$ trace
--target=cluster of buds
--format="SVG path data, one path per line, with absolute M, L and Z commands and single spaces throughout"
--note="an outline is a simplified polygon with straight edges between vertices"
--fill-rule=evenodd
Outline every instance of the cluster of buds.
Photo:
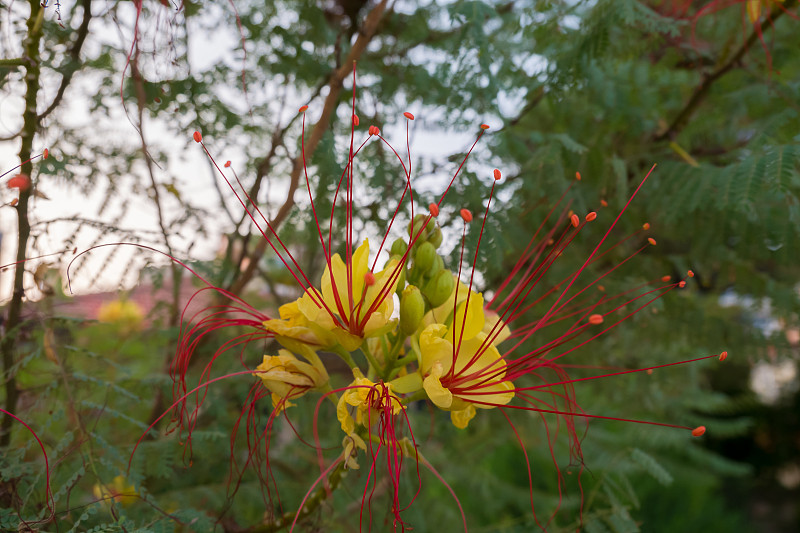
M 553 414 L 564 421 L 573 444 L 569 453 L 580 455 L 580 440 L 588 420 L 611 418 L 586 412 L 578 406 L 574 383 L 659 368 L 655 366 L 571 379 L 561 359 L 622 323 L 651 302 L 684 285 L 686 280 L 658 279 L 639 288 L 614 295 L 605 294 L 601 282 L 622 264 L 656 242 L 645 234 L 649 224 L 615 244 L 606 244 L 614 227 L 648 177 L 644 179 L 583 263 L 564 279 L 541 282 L 550 269 L 585 226 L 599 218 L 595 211 L 582 217 L 572 211 L 565 194 L 560 200 L 562 212 L 553 207 L 504 281 L 487 297 L 475 287 L 475 260 L 464 262 L 465 237 L 472 222 L 481 223 L 475 254 L 477 259 L 494 192 L 503 175 L 495 169 L 483 221 L 464 208 L 450 212 L 463 227 L 460 260 L 448 270 L 441 248 L 444 239 L 438 220 L 447 194 L 487 126 L 483 125 L 474 143 L 437 202 L 429 205 L 426 213 L 416 212 L 409 161 L 400 156 L 375 126 L 370 126 L 361 145 L 354 144 L 358 119 L 355 110 L 355 76 L 354 72 L 351 148 L 346 168 L 342 172 L 328 223 L 322 225 L 308 186 L 309 200 L 326 266 L 318 283 L 303 272 L 290 249 L 247 196 L 235 173 L 229 179 L 227 163 L 218 171 L 301 289 L 300 297 L 280 307 L 279 318 L 269 317 L 212 284 L 201 290 L 216 290 L 233 299 L 231 306 L 215 306 L 209 314 L 188 318 L 172 370 L 176 385 L 176 418 L 190 434 L 205 393 L 199 394 L 194 412 L 187 411 L 188 396 L 227 376 L 211 379 L 211 365 L 224 351 L 257 339 L 272 338 L 283 347 L 276 353 L 265 355 L 261 364 L 237 373 L 255 375 L 262 387 L 251 392 L 252 403 L 269 394 L 274 407 L 267 424 L 266 436 L 279 413 L 285 415 L 302 396 L 317 395 L 314 428 L 327 418 L 319 416 L 326 399 L 332 401 L 343 436 L 343 450 L 335 457 L 324 458 L 322 446 L 317 442 L 321 474 L 308 493 L 332 471 L 358 467 L 359 449 L 372 461 L 369 477 L 377 475 L 375 465 L 383 455 L 393 489 L 391 510 L 395 524 L 403 524 L 399 476 L 406 458 L 432 469 L 414 438 L 408 406 L 415 402 L 427 402 L 448 414 L 453 425 L 465 430 L 479 411 L 511 408 Z M 353 229 L 354 157 L 371 141 L 381 142 L 393 152 L 405 173 L 405 190 L 376 249 L 366 237 L 359 242 Z M 204 371 L 197 387 L 188 391 L 186 371 L 199 339 L 228 325 L 254 329 L 222 345 Z M 589 282 L 587 269 L 610 250 L 629 240 L 639 243 L 627 258 Z M 337 354 L 351 369 L 346 379 L 325 366 L 321 353 Z M 407 229 L 392 240 L 396 217 L 402 208 L 410 210 Z M 346 226 L 338 232 L 333 229 L 338 198 L 347 208 Z M 632 420 L 636 422 L 684 429 L 695 436 L 702 435 L 706 428 Z M 199 132 L 193 136 L 216 165 Z M 342 253 L 335 253 L 335 236 L 343 235 Z M 668 366 L 719 356 L 713 355 L 659 366 Z M 304 134 L 307 106 L 302 107 Z M 300 517 L 305 498 L 294 518 Z M 414 116 L 404 112 L 408 124 Z

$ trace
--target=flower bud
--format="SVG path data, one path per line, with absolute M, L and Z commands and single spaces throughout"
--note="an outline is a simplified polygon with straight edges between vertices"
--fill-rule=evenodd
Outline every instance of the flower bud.
M 406 335 L 411 335 L 418 329 L 425 313 L 425 303 L 420 291 L 415 285 L 409 285 L 404 289 L 400 299 L 400 327 L 402 332 Z
M 437 255 L 436 248 L 429 242 L 425 242 L 420 244 L 415 253 L 414 259 L 415 261 L 414 266 L 416 271 L 421 275 L 425 275 L 434 264 Z
M 427 283 L 423 289 L 423 293 L 430 303 L 432 307 L 437 307 L 445 303 L 455 288 L 455 282 L 453 278 L 453 274 L 447 269 L 442 269 Z
M 390 255 L 402 257 L 405 253 L 408 247 L 407 243 L 405 242 L 403 238 L 397 238 L 393 243 L 390 250 Z
M 424 275 L 427 278 L 431 278 L 435 276 L 440 271 L 444 268 L 444 262 L 442 258 L 437 254 L 434 259 L 434 261 L 432 265 Z
M 423 214 L 417 214 L 414 218 L 409 224 L 408 229 L 409 233 L 412 233 L 412 237 L 417 235 L 420 231 L 424 224 L 427 217 L 427 215 Z
M 437 249 L 442 243 L 443 239 L 443 235 L 440 227 L 436 223 L 430 236 L 427 240 Z

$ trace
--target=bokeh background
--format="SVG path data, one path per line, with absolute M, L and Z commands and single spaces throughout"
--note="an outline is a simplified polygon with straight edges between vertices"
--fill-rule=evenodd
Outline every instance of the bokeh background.
M 406 142 L 405 110 L 416 115 L 409 132 L 415 192 L 422 207 L 439 196 L 479 131 L 479 123 L 491 125 L 449 193 L 441 217 L 453 268 L 460 252 L 456 215 L 463 206 L 482 214 L 495 167 L 503 170 L 476 266 L 480 291 L 498 286 L 549 209 L 566 189 L 576 212 L 598 211 L 600 217 L 566 250 L 549 279 L 560 279 L 580 266 L 653 164 L 657 168 L 612 232 L 614 241 L 634 235 L 591 267 L 600 272 L 624 261 L 649 235 L 658 241 L 603 283 L 612 295 L 666 275 L 675 281 L 694 270 L 684 290 L 672 292 L 570 357 L 576 376 L 597 374 L 596 369 L 642 368 L 728 351 L 729 358 L 576 384 L 576 396 L 586 413 L 709 428 L 696 440 L 683 431 L 626 422 L 591 421 L 581 442 L 583 465 L 571 461 L 567 438 L 550 447 L 545 430 L 557 422 L 529 412 L 511 413 L 520 440 L 500 413 L 478 417 L 462 432 L 423 408 L 409 414 L 425 455 L 455 490 L 473 532 L 574 531 L 796 531 L 800 523 L 800 396 L 798 389 L 800 234 L 800 23 L 795 0 L 433 1 L 156 1 L 0 1 L 0 153 L 3 172 L 49 148 L 49 158 L 38 158 L 0 180 L 0 292 L 2 303 L 3 408 L 34 428 L 48 453 L 55 518 L 38 526 L 43 531 L 279 531 L 281 513 L 293 511 L 319 473 L 313 439 L 314 401 L 302 402 L 276 425 L 270 447 L 272 480 L 242 468 L 247 456 L 246 436 L 230 439 L 254 381 L 246 376 L 210 386 L 189 453 L 181 434 L 165 420 L 148 433 L 127 471 L 132 446 L 172 401 L 168 369 L 180 334 L 181 314 L 200 285 L 184 268 L 147 249 L 128 246 L 91 247 L 118 242 L 144 244 L 184 261 L 216 285 L 232 291 L 269 314 L 299 291 L 191 135 L 198 129 L 220 165 L 227 160 L 313 280 L 320 276 L 324 263 L 301 175 L 299 106 L 308 105 L 304 146 L 317 210 L 329 209 L 349 146 L 353 61 L 357 62 L 357 101 L 361 137 L 374 124 L 402 153 Z M 44 458 L 35 438 L 6 414 L 0 432 L 0 527 L 17 531 L 21 523 L 48 517 Z M 406 181 L 393 153 L 376 144 L 366 147 L 357 166 L 356 230 L 361 237 L 382 235 Z M 314 513 L 300 521 L 295 531 L 357 531 L 367 470 L 362 465 Z M 459 510 L 444 484 L 423 471 L 421 494 L 403 516 L 418 531 L 460 529 Z M 229 352 L 214 367 L 219 376 L 255 364 L 276 346 L 262 342 Z M 387 487 L 378 485 L 372 498 L 372 531 L 391 531 Z M 236 332 L 226 331 L 201 342 L 195 373 Z M 341 438 L 337 424 L 322 425 L 320 441 L 335 454 Z M 207 291 L 191 301 L 189 313 L 221 303 Z M 31 177 L 31 188 L 13 188 L 7 180 L 20 171 Z M 404 482 L 413 495 L 418 473 L 409 464 Z M 264 424 L 272 407 L 267 402 L 254 408 Z M 466 247 L 473 251 L 478 233 L 470 232 Z M 529 454 L 531 483 L 519 439 Z M 397 228 L 409 222 L 403 210 Z

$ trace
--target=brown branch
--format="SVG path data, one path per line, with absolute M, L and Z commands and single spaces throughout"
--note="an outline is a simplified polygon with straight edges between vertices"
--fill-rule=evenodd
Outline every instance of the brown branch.
M 700 85 L 696 87 L 692 95 L 685 105 L 674 119 L 666 130 L 654 137 L 655 141 L 673 140 L 688 123 L 693 113 L 708 94 L 714 82 L 731 70 L 739 63 L 747 52 L 759 38 L 762 33 L 761 28 L 767 26 L 774 27 L 774 22 L 783 15 L 787 8 L 793 7 L 794 1 L 790 0 L 785 7 L 781 5 L 781 9 L 774 9 L 761 26 L 755 28 L 747 39 L 730 59 L 710 73 L 705 76 Z
M 16 379 L 13 369 L 17 337 L 22 320 L 21 313 L 24 294 L 23 276 L 25 271 L 24 266 L 30 230 L 28 211 L 29 201 L 33 187 L 26 190 L 20 189 L 19 201 L 16 207 L 18 224 L 18 238 L 13 292 L 5 322 L 5 334 L 0 342 L 0 349 L 5 377 L 5 412 L 0 426 L 0 448 L 6 448 L 11 442 L 11 428 L 14 420 L 8 413 L 15 413 L 19 394 Z M 28 161 L 21 166 L 21 173 L 31 176 L 33 169 L 30 159 L 38 122 L 36 111 L 37 98 L 40 86 L 40 48 L 44 11 L 38 0 L 29 0 L 30 12 L 27 22 L 27 34 L 23 43 L 27 61 L 25 66 L 26 72 L 24 78 L 26 85 L 25 100 L 19 157 L 20 161 Z
M 376 33 L 380 22 L 385 11 L 388 0 L 382 0 L 367 16 L 361 29 L 359 36 L 350 51 L 342 67 L 333 72 L 328 82 L 329 91 L 325 100 L 321 116 L 312 131 L 309 139 L 305 146 L 305 157 L 309 159 L 314 152 L 328 127 L 338 105 L 339 96 L 342 90 L 344 80 L 352 71 L 352 66 L 361 56 Z M 297 156 L 294 161 L 286 200 L 270 222 L 271 227 L 276 231 L 290 213 L 294 205 L 294 196 L 299 184 L 300 176 L 303 169 L 303 161 L 302 156 Z M 250 263 L 243 273 L 230 287 L 230 293 L 239 294 L 255 274 L 258 262 L 268 247 L 267 239 L 261 239 L 250 256 Z
M 89 24 L 92 17 L 91 10 L 91 0 L 82 0 L 83 12 L 83 19 L 77 31 L 77 37 L 71 48 L 69 53 L 70 59 L 70 64 L 63 68 L 63 76 L 55 97 L 50 105 L 39 115 L 38 120 L 42 120 L 58 107 L 62 99 L 66 89 L 70 83 L 75 72 L 80 69 L 80 52 L 88 34 Z

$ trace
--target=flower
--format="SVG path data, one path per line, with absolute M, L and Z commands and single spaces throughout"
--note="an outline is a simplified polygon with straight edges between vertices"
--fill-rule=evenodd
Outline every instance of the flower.
M 278 356 L 263 355 L 263 363 L 256 367 L 256 374 L 262 381 L 265 387 L 271 391 L 273 406 L 280 410 L 290 406 L 289 400 L 302 396 L 312 389 L 319 388 L 326 384 L 329 379 L 328 375 L 324 367 L 315 355 L 313 357 L 319 364 L 314 365 L 300 361 L 288 350 L 281 349 Z M 310 354 L 306 350 L 307 358 Z
M 399 414 L 404 408 L 400 398 L 391 391 L 391 384 L 385 383 L 375 383 L 363 376 L 359 369 L 355 369 L 353 373 L 355 379 L 345 390 L 338 402 L 336 413 L 342 429 L 347 436 L 353 434 L 357 424 L 368 428 L 377 427 L 378 422 L 381 417 L 389 417 Z M 352 416 L 350 406 L 355 408 L 355 420 Z
M 128 481 L 124 475 L 119 475 L 114 478 L 110 484 L 95 484 L 92 490 L 96 499 L 105 501 L 112 500 L 125 506 L 128 506 L 140 498 L 133 484 Z
M 144 316 L 143 312 L 140 306 L 134 302 L 129 300 L 118 299 L 103 304 L 98 311 L 97 317 L 99 321 L 109 323 L 116 326 L 124 333 L 131 333 L 140 329 Z
M 326 266 L 321 279 L 321 292 L 310 287 L 297 302 L 298 309 L 308 321 L 323 330 L 331 333 L 346 350 L 351 351 L 359 347 L 366 337 L 377 336 L 389 331 L 398 323 L 396 319 L 391 318 L 394 308 L 392 297 L 398 282 L 400 266 L 398 261 L 390 261 L 384 269 L 374 274 L 369 267 L 369 243 L 366 239 L 356 250 L 346 265 L 338 253 L 333 255 Z

